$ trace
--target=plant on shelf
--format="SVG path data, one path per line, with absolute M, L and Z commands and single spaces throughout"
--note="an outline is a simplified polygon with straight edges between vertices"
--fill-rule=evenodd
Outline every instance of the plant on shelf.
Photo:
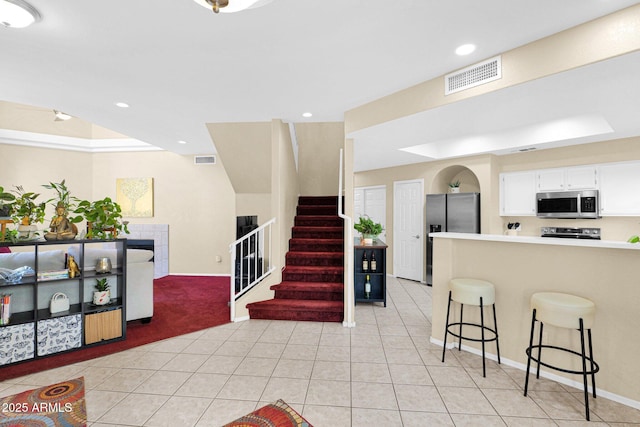
M 87 222 L 87 238 L 107 239 L 116 237 L 120 233 L 129 233 L 128 229 L 127 222 L 122 221 L 121 206 L 108 197 L 103 199 L 91 202 L 84 200 L 79 202 L 77 207 L 74 212 L 83 215 Z
M 71 194 L 65 183 L 65 178 L 59 183 L 50 182 L 49 184 L 44 184 L 42 187 L 56 191 L 57 197 L 47 200 L 46 203 L 52 205 L 56 209 L 63 207 L 67 215 L 75 208 L 79 199 L 74 196 L 71 196 Z M 83 220 L 82 215 L 68 218 L 71 223 L 77 223 Z
M 104 305 L 110 302 L 110 287 L 107 278 L 101 278 L 96 280 L 95 290 L 93 294 L 93 303 L 96 305 Z
M 26 225 L 30 225 L 36 223 L 43 223 L 45 215 L 46 202 L 36 203 L 36 200 L 40 194 L 32 192 L 26 192 L 22 186 L 15 186 L 15 190 L 11 190 L 16 196 L 12 205 L 11 216 L 15 223 Z
M 459 192 L 460 188 L 460 184 L 461 184 L 459 180 L 454 181 L 449 183 L 450 192 L 455 193 Z
M 28 192 L 21 186 L 15 186 L 15 189 L 11 191 L 15 194 L 15 198 L 11 206 L 10 212 L 12 219 L 18 226 L 18 238 L 28 240 L 37 237 L 38 233 L 36 224 L 44 222 L 45 214 L 46 202 L 36 203 L 36 199 L 39 197 L 40 193 Z
M 380 234 L 381 234 L 384 229 L 380 223 L 376 223 L 369 217 L 366 215 L 360 217 L 358 223 L 354 224 L 354 228 L 361 233 L 364 245 L 372 244 L 373 240 Z

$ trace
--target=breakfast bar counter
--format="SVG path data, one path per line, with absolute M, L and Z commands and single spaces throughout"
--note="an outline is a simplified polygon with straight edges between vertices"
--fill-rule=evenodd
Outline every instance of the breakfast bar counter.
M 443 344 L 449 280 L 465 277 L 487 280 L 495 285 L 497 317 L 502 363 L 522 369 L 522 384 L 526 365 L 525 349 L 528 345 L 531 322 L 530 297 L 537 292 L 552 291 L 573 294 L 592 300 L 596 306 L 596 318 L 593 333 L 594 357 L 601 367 L 595 378 L 599 395 L 640 409 L 640 366 L 637 362 L 640 352 L 640 244 L 610 241 L 453 233 L 434 233 L 432 342 Z M 543 341 L 568 343 L 579 346 L 579 334 L 573 331 L 546 327 Z M 545 372 L 543 367 L 541 375 L 582 389 L 581 377 L 552 371 Z M 579 359 L 561 359 L 562 355 L 550 355 L 553 361 L 572 368 L 578 368 Z M 465 310 L 465 321 L 478 320 L 472 310 Z M 480 348 L 463 342 L 463 347 L 475 352 Z M 487 352 L 495 354 L 495 346 L 487 345 Z

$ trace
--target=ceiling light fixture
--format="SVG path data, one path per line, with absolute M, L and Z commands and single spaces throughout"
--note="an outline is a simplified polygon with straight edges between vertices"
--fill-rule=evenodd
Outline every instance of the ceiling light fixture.
M 312 117 L 313 114 L 310 112 L 306 112 L 302 114 L 303 117 L 308 118 Z
M 118 107 L 123 108 L 128 108 L 129 106 L 130 105 L 124 102 L 117 102 L 114 104 Z
M 471 44 L 464 44 L 455 49 L 455 53 L 460 56 L 468 55 L 469 54 L 475 51 L 476 47 L 475 45 Z
M 37 10 L 29 4 L 22 0 L 0 0 L 0 24 L 6 27 L 15 28 L 24 28 L 40 20 L 41 17 Z
M 70 119 L 73 117 L 70 115 L 65 113 L 54 109 L 55 119 L 53 120 L 58 121 L 65 121 Z
M 222 12 L 225 13 L 232 13 L 242 11 L 248 9 L 260 7 L 271 2 L 273 0 L 193 0 L 202 6 L 212 10 L 216 13 Z
M 183 140 L 179 140 L 178 143 L 181 144 L 187 144 L 187 142 Z

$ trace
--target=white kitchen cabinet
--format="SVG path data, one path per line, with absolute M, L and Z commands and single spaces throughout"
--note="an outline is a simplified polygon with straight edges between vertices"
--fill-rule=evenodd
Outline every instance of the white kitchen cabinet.
M 560 168 L 537 170 L 537 189 L 539 192 L 554 191 L 570 191 L 588 189 L 597 189 L 597 175 L 595 166 L 579 166 L 577 167 Z
M 599 166 L 600 186 L 600 212 L 602 216 L 640 216 L 640 162 L 636 162 L 605 164 Z
M 535 216 L 536 212 L 536 175 L 535 171 L 518 172 L 504 173 L 500 174 L 500 216 Z

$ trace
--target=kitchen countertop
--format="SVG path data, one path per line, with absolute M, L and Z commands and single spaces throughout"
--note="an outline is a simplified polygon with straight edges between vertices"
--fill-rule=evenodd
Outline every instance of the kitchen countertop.
M 513 236 L 489 234 L 461 233 L 445 232 L 440 232 L 436 233 L 430 233 L 429 237 L 440 238 L 501 242 L 533 244 L 561 246 L 575 246 L 582 247 L 605 248 L 635 250 L 640 250 L 640 244 L 634 244 L 621 241 L 603 240 L 577 239 L 558 238 L 527 236 Z

